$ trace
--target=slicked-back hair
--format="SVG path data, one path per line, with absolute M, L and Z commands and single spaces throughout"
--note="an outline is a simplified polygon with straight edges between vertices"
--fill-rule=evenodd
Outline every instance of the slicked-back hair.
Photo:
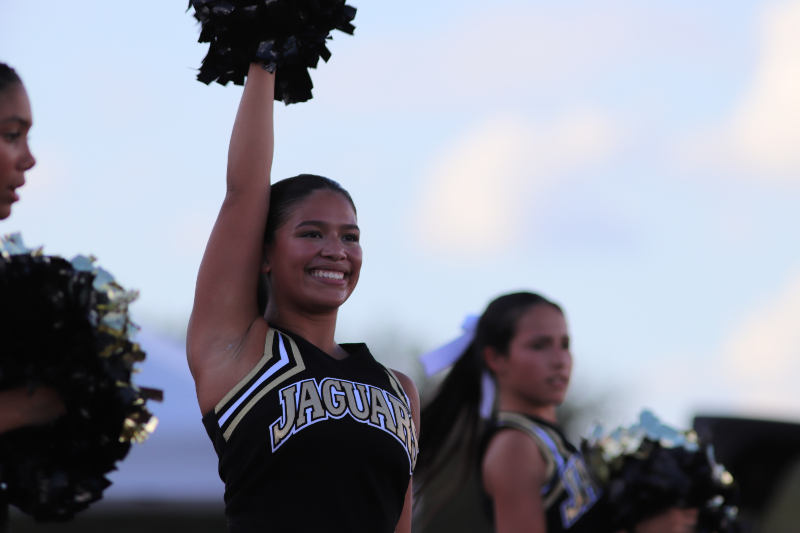
M 22 83 L 21 79 L 14 69 L 5 63 L 0 62 L 0 93 L 4 92 L 12 86 L 18 85 Z

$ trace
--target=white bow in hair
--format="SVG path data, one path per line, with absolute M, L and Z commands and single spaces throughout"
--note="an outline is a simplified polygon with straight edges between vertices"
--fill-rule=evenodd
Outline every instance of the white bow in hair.
M 462 323 L 461 327 L 463 332 L 460 336 L 444 345 L 420 356 L 420 360 L 427 376 L 431 376 L 448 367 L 454 364 L 459 357 L 467 348 L 474 338 L 479 318 L 477 315 L 468 315 Z
M 460 336 L 444 345 L 420 356 L 420 360 L 427 376 L 431 376 L 453 365 L 474 339 L 479 319 L 479 315 L 468 315 L 462 323 L 461 327 L 463 332 Z M 479 411 L 482 418 L 489 418 L 493 410 L 496 391 L 494 381 L 488 372 L 484 370 L 481 377 L 481 397 Z
M 427 376 L 431 376 L 454 364 L 475 338 L 475 332 L 478 328 L 479 315 L 467 315 L 461 325 L 462 334 L 448 343 L 420 356 L 420 360 Z M 485 369 L 481 374 L 481 402 L 479 407 L 481 418 L 490 418 L 494 406 L 495 389 L 494 380 Z

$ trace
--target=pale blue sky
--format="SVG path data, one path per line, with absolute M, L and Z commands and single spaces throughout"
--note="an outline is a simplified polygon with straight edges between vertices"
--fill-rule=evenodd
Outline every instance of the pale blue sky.
M 800 49 L 798 0 L 750 2 L 626 2 L 436 1 L 415 0 L 358 4 L 355 36 L 334 35 L 331 61 L 313 72 L 314 100 L 278 109 L 275 177 L 311 172 L 334 177 L 350 190 L 358 206 L 366 258 L 359 287 L 340 313 L 340 340 L 376 340 L 393 330 L 400 344 L 429 350 L 455 336 L 465 313 L 478 312 L 498 293 L 524 288 L 540 291 L 564 304 L 572 325 L 576 363 L 573 395 L 617 394 L 610 421 L 630 422 L 645 405 L 676 425 L 687 425 L 695 412 L 720 412 L 797 419 L 800 399 L 794 385 L 800 372 L 800 249 L 797 244 L 800 173 Z M 145 0 L 132 4 L 96 1 L 3 0 L 0 10 L 0 59 L 15 66 L 27 85 L 34 111 L 32 146 L 38 159 L 11 219 L 0 224 L 0 232 L 22 231 L 27 243 L 64 256 L 90 252 L 127 287 L 142 291 L 132 315 L 154 330 L 184 325 L 190 308 L 197 265 L 222 196 L 227 141 L 241 88 L 202 85 L 193 78 L 207 47 L 196 42 L 198 29 L 184 2 Z M 382 348 L 377 357 L 413 374 L 417 367 Z

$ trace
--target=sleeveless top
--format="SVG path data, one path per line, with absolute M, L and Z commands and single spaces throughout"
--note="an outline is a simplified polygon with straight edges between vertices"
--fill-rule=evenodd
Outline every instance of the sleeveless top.
M 492 422 L 484 442 L 484 451 L 492 436 L 501 430 L 508 428 L 520 431 L 531 437 L 539 449 L 546 465 L 546 481 L 541 488 L 541 496 L 546 518 L 546 529 L 548 533 L 557 533 L 598 532 L 607 530 L 607 523 L 599 504 L 601 497 L 601 490 L 592 477 L 580 453 L 565 437 L 557 426 L 540 418 L 520 413 L 501 411 Z M 487 505 L 490 515 L 493 506 Z
M 403 508 L 406 492 L 418 452 L 417 435 L 408 398 L 394 375 L 374 359 L 365 344 L 341 344 L 350 356 L 342 360 L 333 358 L 299 336 L 270 328 L 266 336 L 264 355 L 251 371 L 202 419 L 219 458 L 219 474 L 225 485 L 225 510 L 230 533 L 269 532 L 393 532 Z

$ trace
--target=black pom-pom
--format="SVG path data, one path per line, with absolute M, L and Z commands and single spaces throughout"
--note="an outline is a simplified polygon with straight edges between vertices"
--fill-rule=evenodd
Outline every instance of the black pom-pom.
M 693 431 L 680 431 L 663 424 L 650 412 L 644 410 L 638 423 L 628 428 L 619 428 L 605 436 L 598 430 L 592 438 L 582 441 L 583 453 L 592 472 L 603 488 L 605 506 L 614 530 L 632 530 L 637 523 L 673 507 L 697 508 L 699 513 L 696 531 L 700 533 L 735 533 L 738 529 L 736 501 L 737 495 L 736 486 L 730 473 L 715 461 L 710 445 L 701 441 Z
M 130 382 L 135 364 L 146 356 L 127 336 L 133 328 L 127 317 L 127 306 L 137 295 L 122 289 L 107 272 L 94 266 L 91 258 L 79 257 L 72 262 L 25 249 L 17 235 L 0 241 L 0 389 L 48 387 L 58 392 L 67 413 L 49 424 L 23 427 L 0 435 L 0 482 L 5 500 L 38 520 L 47 521 L 67 520 L 99 499 L 110 482 L 105 476 L 128 454 L 132 440 L 143 440 L 154 427 L 155 420 L 145 407 L 146 399 L 158 399 L 160 392 L 136 387 Z
M 189 6 L 195 9 L 194 17 L 202 24 L 198 42 L 209 42 L 209 48 L 198 73 L 198 80 L 207 84 L 214 81 L 224 85 L 230 82 L 243 85 L 250 62 L 261 62 L 268 71 L 276 72 L 275 99 L 287 104 L 311 100 L 313 85 L 307 68 L 316 68 L 320 58 L 327 62 L 331 55 L 325 43 L 334 29 L 351 35 L 356 27 L 352 23 L 357 9 L 340 0 L 190 0 Z

